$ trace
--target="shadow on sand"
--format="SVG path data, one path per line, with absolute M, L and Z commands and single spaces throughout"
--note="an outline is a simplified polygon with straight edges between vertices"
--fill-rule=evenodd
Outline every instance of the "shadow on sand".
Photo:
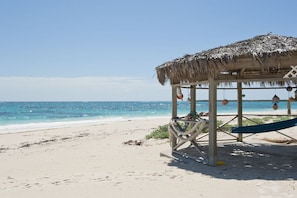
M 203 174 L 216 178 L 228 179 L 247 180 L 259 179 L 270 180 L 297 180 L 297 145 L 284 145 L 258 144 L 234 143 L 231 144 L 226 144 L 218 145 L 218 159 L 224 162 L 226 164 L 214 167 L 202 164 L 190 159 L 186 159 L 183 157 L 173 154 L 174 159 L 169 163 L 169 166 L 175 166 L 179 168 Z M 190 147 L 179 150 L 185 152 L 192 156 L 196 155 L 198 158 L 199 156 L 198 152 L 194 148 Z M 203 145 L 202 150 L 207 151 L 208 147 Z

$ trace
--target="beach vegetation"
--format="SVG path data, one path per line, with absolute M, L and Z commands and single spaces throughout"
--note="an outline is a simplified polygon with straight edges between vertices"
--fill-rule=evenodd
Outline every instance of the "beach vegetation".
M 244 120 L 242 122 L 243 127 L 244 126 L 248 126 L 260 124 L 264 124 L 266 122 L 265 119 L 261 118 L 252 118 Z
M 220 130 L 226 131 L 230 130 L 233 126 L 233 125 L 226 123 L 228 124 L 224 124 L 222 120 L 217 120 L 217 128 L 218 126 Z
M 269 122 L 270 121 L 275 117 L 272 116 L 265 116 L 263 119 L 265 123 Z
M 165 139 L 169 138 L 168 125 L 168 124 L 160 126 L 159 127 L 150 133 L 151 134 L 146 135 L 146 139 Z
M 273 120 L 271 121 L 275 122 L 284 121 L 290 119 L 292 119 L 292 117 L 284 116 L 277 116 L 271 119 Z
M 243 126 L 249 126 L 253 125 L 269 123 L 273 122 L 277 122 L 287 120 L 291 118 L 287 116 L 266 116 L 262 118 L 251 118 L 247 120 L 248 119 L 244 120 L 243 121 Z

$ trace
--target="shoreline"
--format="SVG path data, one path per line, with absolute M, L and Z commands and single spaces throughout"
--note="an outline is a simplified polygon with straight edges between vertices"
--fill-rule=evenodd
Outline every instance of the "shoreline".
M 131 117 L 127 118 L 121 117 L 106 118 L 100 119 L 92 119 L 78 120 L 60 121 L 38 122 L 27 123 L 21 124 L 14 124 L 4 125 L 0 126 L 0 135 L 4 134 L 15 133 L 26 132 L 42 130 L 46 130 L 63 128 L 72 127 L 88 126 L 106 124 L 115 122 L 119 122 L 135 120 L 141 120 L 162 119 L 170 119 L 170 116 L 146 116 L 141 117 Z
M 141 120 L 162 119 L 166 119 L 170 120 L 172 115 L 160 115 L 158 116 L 153 116 L 131 117 L 125 117 L 119 116 L 102 118 L 84 119 L 79 119 L 60 121 L 37 122 L 27 123 L 23 123 L 9 124 L 0 126 L 0 135 L 5 134 L 13 133 L 17 133 L 31 131 L 45 130 L 72 127 L 85 126 L 110 123 L 117 122 L 135 120 Z M 250 116 L 288 116 L 297 116 L 297 110 L 292 110 L 290 115 L 288 115 L 286 110 L 279 110 L 275 111 L 271 111 L 259 112 L 253 111 L 243 112 L 243 115 Z M 227 112 L 225 113 L 218 113 L 217 117 L 225 121 L 225 117 L 235 116 L 238 114 L 234 113 Z M 208 116 L 201 116 L 204 118 L 208 119 Z M 181 116 L 186 116 L 184 115 L 178 115 Z

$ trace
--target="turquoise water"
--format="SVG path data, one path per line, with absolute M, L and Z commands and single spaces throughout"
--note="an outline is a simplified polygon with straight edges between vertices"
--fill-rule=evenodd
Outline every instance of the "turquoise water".
M 8 128 L 15 128 L 19 126 L 33 126 L 57 123 L 91 122 L 134 119 L 137 118 L 162 117 L 171 117 L 171 101 L 161 101 L 159 102 L 0 102 L 0 130 L 4 130 Z M 268 112 L 276 112 L 272 108 L 272 101 L 243 101 L 243 108 L 244 112 L 259 112 L 263 111 Z M 227 106 L 222 106 L 220 102 L 218 102 L 218 113 L 236 113 L 237 109 L 237 101 L 230 101 Z M 190 103 L 186 101 L 178 101 L 178 115 L 185 115 L 189 113 Z M 197 101 L 197 112 L 208 112 L 208 101 Z M 282 101 L 279 104 L 279 110 L 287 110 L 287 101 Z M 292 104 L 292 110 L 297 109 L 297 105 L 294 101 Z

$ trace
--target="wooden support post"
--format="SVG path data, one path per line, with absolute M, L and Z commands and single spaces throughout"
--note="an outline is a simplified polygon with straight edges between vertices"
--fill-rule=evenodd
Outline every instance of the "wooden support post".
M 177 116 L 177 87 L 173 85 L 172 86 L 172 118 L 178 117 Z M 172 149 L 176 146 L 177 142 L 177 138 L 175 136 L 171 135 L 170 136 L 170 144 Z
M 288 98 L 287 105 L 287 114 L 290 115 L 291 115 L 291 103 L 289 99 Z
M 196 87 L 195 85 L 191 85 L 190 90 L 191 107 L 191 113 L 196 113 Z
M 172 118 L 177 117 L 177 87 L 173 85 L 172 86 Z
M 209 79 L 209 149 L 208 153 L 209 157 L 208 161 L 209 165 L 214 166 L 216 165 L 217 159 L 217 83 L 212 76 Z
M 242 112 L 242 84 L 243 83 L 239 82 L 237 84 L 237 99 L 238 103 L 237 106 L 238 122 L 238 126 L 242 126 L 242 115 L 243 117 Z M 239 133 L 238 136 L 237 141 L 241 142 L 243 141 L 243 137 L 241 133 Z

